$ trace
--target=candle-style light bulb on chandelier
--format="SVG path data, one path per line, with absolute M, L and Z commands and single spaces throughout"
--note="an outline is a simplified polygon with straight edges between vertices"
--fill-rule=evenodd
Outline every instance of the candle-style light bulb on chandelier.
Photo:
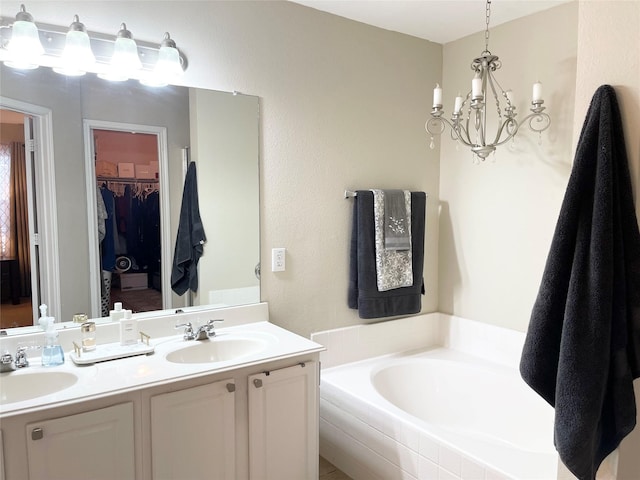
M 532 100 L 530 109 L 531 113 L 518 122 L 516 118 L 516 110 L 512 90 L 503 90 L 493 73 L 501 67 L 500 59 L 488 50 L 491 0 L 486 0 L 486 8 L 485 48 L 481 55 L 473 60 L 470 68 L 475 72 L 472 82 L 472 88 L 464 98 L 459 95 L 455 98 L 454 109 L 450 121 L 443 117 L 442 89 L 437 83 L 434 90 L 431 117 L 425 124 L 425 129 L 431 136 L 431 148 L 434 148 L 434 136 L 442 134 L 449 124 L 452 139 L 470 147 L 476 161 L 483 161 L 499 146 L 514 138 L 523 124 L 528 123 L 530 129 L 540 134 L 549 127 L 551 120 L 548 114 L 544 113 L 542 94 L 542 85 L 539 81 L 533 84 Z M 487 119 L 490 115 L 496 124 L 495 135 L 490 135 L 487 126 Z M 491 96 L 495 101 L 495 112 L 488 112 Z

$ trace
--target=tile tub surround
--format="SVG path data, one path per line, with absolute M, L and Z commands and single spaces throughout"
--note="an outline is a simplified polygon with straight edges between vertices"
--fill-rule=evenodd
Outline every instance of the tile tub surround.
M 380 405 L 352 397 L 329 384 L 321 385 L 320 423 L 321 431 L 321 454 L 336 466 L 355 479 L 420 479 L 481 480 L 513 478 L 468 454 L 464 450 L 420 429 L 406 417 L 379 410 Z M 441 346 L 475 356 L 487 361 L 515 367 L 519 361 L 524 334 L 477 322 L 438 313 L 434 313 L 376 324 L 362 325 L 313 334 L 312 339 L 328 348 L 321 355 L 323 369 L 362 360 L 377 356 Z
M 524 338 L 524 333 L 437 312 L 383 322 L 359 325 L 314 333 L 310 336 L 312 340 L 326 347 L 326 351 L 321 353 L 322 368 L 327 368 L 382 355 L 439 346 L 461 351 L 493 362 L 515 366 L 519 364 Z

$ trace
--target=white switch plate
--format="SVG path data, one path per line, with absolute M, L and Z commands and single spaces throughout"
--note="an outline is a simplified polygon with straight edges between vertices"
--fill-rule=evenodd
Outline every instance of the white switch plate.
M 272 248 L 272 272 L 276 272 L 285 271 L 286 264 L 285 266 L 286 248 Z

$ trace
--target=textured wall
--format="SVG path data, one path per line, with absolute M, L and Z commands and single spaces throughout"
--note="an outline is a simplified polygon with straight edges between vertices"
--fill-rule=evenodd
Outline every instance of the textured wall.
M 514 145 L 503 145 L 481 165 L 473 165 L 471 151 L 446 138 L 441 141 L 440 190 L 441 194 L 439 304 L 439 311 L 522 331 L 526 330 L 532 305 L 535 299 L 571 166 L 577 39 L 577 3 L 570 3 L 490 29 L 489 48 L 504 64 L 495 74 L 503 88 L 513 90 L 519 120 L 527 115 L 532 93 L 532 85 L 537 79 L 543 83 L 545 104 L 552 119 L 551 127 L 542 134 L 540 146 L 536 134 L 525 128 L 520 131 Z M 483 32 L 444 45 L 443 83 L 445 107 L 450 113 L 456 93 L 470 91 L 471 73 L 469 66 L 473 58 L 479 56 L 484 46 Z
M 408 188 L 429 193 L 425 278 L 428 292 L 423 301 L 423 311 L 437 310 L 437 213 L 439 152 L 430 150 L 423 129 L 431 104 L 431 86 L 441 78 L 442 45 L 361 24 L 288 2 L 112 1 L 55 2 L 34 0 L 27 6 L 37 22 L 67 26 L 76 12 L 89 30 L 102 33 L 115 32 L 124 20 L 136 39 L 158 42 L 167 29 L 190 61 L 183 83 L 193 86 L 256 95 L 261 98 L 261 217 L 262 299 L 269 302 L 272 321 L 301 334 L 359 322 L 356 312 L 346 308 L 351 202 L 342 198 L 344 189 L 373 188 Z M 270 254 L 273 247 L 287 247 L 287 272 L 270 273 Z M 19 11 L 19 2 L 3 2 L 3 16 Z

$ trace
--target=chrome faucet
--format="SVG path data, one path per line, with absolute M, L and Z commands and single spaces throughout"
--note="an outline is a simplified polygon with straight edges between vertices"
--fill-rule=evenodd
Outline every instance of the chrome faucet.
M 216 319 L 212 320 L 209 320 L 206 324 L 199 327 L 194 331 L 192 324 L 189 322 L 182 324 L 178 324 L 175 328 L 185 327 L 183 338 L 185 340 L 205 340 L 213 337 L 217 334 L 214 329 L 214 323 L 223 321 L 223 319 Z
M 0 356 L 0 373 L 2 373 L 14 371 L 18 368 L 22 368 L 30 366 L 29 364 L 26 353 L 27 348 L 23 346 L 18 348 L 14 359 L 12 355 L 8 352 L 6 352 Z

